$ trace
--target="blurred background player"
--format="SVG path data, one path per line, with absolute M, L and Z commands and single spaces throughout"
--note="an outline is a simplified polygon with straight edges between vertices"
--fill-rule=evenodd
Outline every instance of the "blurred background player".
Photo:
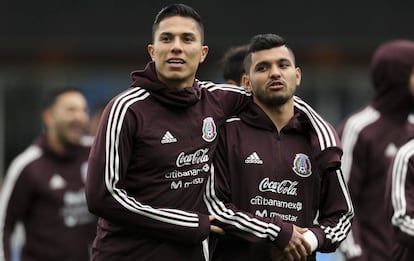
M 414 134 L 414 123 L 410 114 L 414 109 L 414 101 L 413 96 L 414 88 L 410 83 L 414 62 L 414 42 L 406 40 L 393 40 L 382 44 L 376 49 L 371 61 L 371 76 L 375 90 L 375 94 L 370 103 L 361 110 L 349 116 L 339 128 L 344 154 L 342 159 L 344 176 L 348 183 L 349 189 L 355 209 L 355 216 L 351 232 L 340 247 L 347 260 L 370 261 L 387 261 L 392 259 L 391 225 L 384 207 L 386 177 L 390 161 L 395 155 L 398 148 Z
M 240 45 L 242 46 L 237 46 L 229 48 L 223 56 L 221 61 L 222 71 L 222 75 L 226 83 L 240 86 L 246 88 L 248 85 L 246 81 L 247 80 L 243 62 L 248 49 L 248 45 Z
M 392 244 L 393 244 L 391 256 L 392 256 L 392 261 L 410 261 L 414 260 L 414 221 L 414 197 L 414 139 L 412 139 L 408 142 L 400 147 L 393 162 L 391 163 L 388 175 L 386 192 L 387 198 L 386 204 L 388 212 L 388 217 L 392 224 L 393 230 Z M 414 69 L 413 71 L 412 82 L 412 86 L 414 86 Z
M 87 101 L 84 96 L 77 88 L 65 88 L 54 91 L 47 95 L 41 117 L 44 124 L 45 130 L 30 146 L 13 160 L 7 171 L 0 195 L 0 232 L 2 240 L 0 247 L 0 260 L 11 260 L 10 237 L 18 221 L 23 223 L 25 241 L 22 249 L 21 260 L 72 260 L 87 261 L 90 257 L 90 247 L 95 234 L 96 226 L 96 218 L 88 212 L 85 195 L 85 186 L 89 148 L 79 143 L 86 132 L 89 122 Z

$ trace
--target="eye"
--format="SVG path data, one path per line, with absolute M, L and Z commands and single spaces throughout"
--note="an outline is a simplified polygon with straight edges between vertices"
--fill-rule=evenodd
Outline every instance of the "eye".
M 292 64 L 288 61 L 283 61 L 279 63 L 279 67 L 283 69 L 289 68 L 291 65 Z
M 263 64 L 259 64 L 261 65 L 256 66 L 256 71 L 259 72 L 263 72 L 267 70 L 268 66 Z
M 193 42 L 195 39 L 195 37 L 193 35 L 189 34 L 185 34 L 182 38 L 183 41 L 187 43 Z
M 167 42 L 171 41 L 171 36 L 164 34 L 162 35 L 160 35 L 159 40 L 162 42 Z

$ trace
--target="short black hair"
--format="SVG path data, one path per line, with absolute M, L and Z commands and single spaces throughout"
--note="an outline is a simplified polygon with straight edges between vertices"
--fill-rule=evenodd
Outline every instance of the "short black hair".
M 180 4 L 172 4 L 165 7 L 160 10 L 156 16 L 152 27 L 152 36 L 154 41 L 154 39 L 156 30 L 157 30 L 160 22 L 165 19 L 171 17 L 176 16 L 189 17 L 195 20 L 197 23 L 200 30 L 201 38 L 201 42 L 204 43 L 204 27 L 200 16 L 195 9 L 187 5 L 179 3 Z
M 54 88 L 50 90 L 50 89 L 46 91 L 47 92 L 43 95 L 42 110 L 45 110 L 49 108 L 54 105 L 60 95 L 68 93 L 71 92 L 81 93 L 80 94 L 84 95 L 82 91 L 79 88 L 71 86 L 66 86 L 64 87 Z
M 294 60 L 296 60 L 292 51 L 286 44 L 286 40 L 282 37 L 276 34 L 268 33 L 266 34 L 259 34 L 252 37 L 249 46 L 246 56 L 244 60 L 244 67 L 247 73 L 251 64 L 251 57 L 252 53 L 263 50 L 265 50 L 277 47 L 286 46 L 291 54 Z
M 225 81 L 232 80 L 239 85 L 241 84 L 241 80 L 242 76 L 245 72 L 243 62 L 248 50 L 249 45 L 240 45 L 242 46 L 237 46 L 229 48 L 227 52 L 224 55 L 221 61 L 222 69 L 222 75 Z

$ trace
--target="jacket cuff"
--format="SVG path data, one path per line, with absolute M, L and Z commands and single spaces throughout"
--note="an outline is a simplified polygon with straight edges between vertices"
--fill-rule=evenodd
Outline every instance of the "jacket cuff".
M 294 224 L 281 222 L 282 223 L 278 225 L 282 228 L 281 229 L 278 235 L 278 236 L 275 240 L 276 245 L 281 249 L 284 249 L 288 244 L 292 236 L 293 232 L 293 225 Z
M 306 241 L 310 244 L 311 248 L 312 253 L 313 252 L 317 249 L 318 245 L 318 240 L 315 234 L 310 230 L 307 230 L 303 235 Z
M 199 224 L 198 231 L 192 235 L 194 235 L 194 236 L 193 240 L 196 242 L 200 242 L 207 238 L 209 236 L 210 230 L 210 226 L 211 224 L 208 215 L 200 214 L 199 215 Z

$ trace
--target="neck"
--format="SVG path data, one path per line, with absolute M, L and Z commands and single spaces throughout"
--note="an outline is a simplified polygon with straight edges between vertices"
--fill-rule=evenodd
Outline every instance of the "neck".
M 159 77 L 160 81 L 164 83 L 168 88 L 172 90 L 177 91 L 184 89 L 184 88 L 193 86 L 194 81 L 194 77 L 193 79 L 185 79 L 187 80 L 179 79 L 175 80 L 171 79 L 167 79 Z
M 278 106 L 269 106 L 265 104 L 255 101 L 258 106 L 262 109 L 271 120 L 277 129 L 279 131 L 288 124 L 288 123 L 293 116 L 294 112 L 293 99 L 290 99 L 289 101 L 282 105 Z
M 52 149 L 54 151 L 58 154 L 64 154 L 65 150 L 65 145 L 61 142 L 60 141 L 57 136 L 52 134 L 53 133 L 49 133 L 48 136 L 48 141 L 49 145 Z

